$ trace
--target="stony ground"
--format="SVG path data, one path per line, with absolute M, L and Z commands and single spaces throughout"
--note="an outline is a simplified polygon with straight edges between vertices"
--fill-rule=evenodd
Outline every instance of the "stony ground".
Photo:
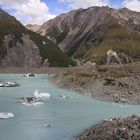
M 140 140 L 140 117 L 133 115 L 133 116 L 121 119 L 122 118 L 114 119 L 116 118 L 111 118 L 98 124 L 93 126 L 90 128 L 86 130 L 80 135 L 78 136 L 77 140 Z
M 95 98 L 100 100 L 107 101 L 120 102 L 134 104 L 140 104 L 140 63 L 132 63 L 134 64 L 119 66 L 121 65 L 113 66 L 92 66 L 90 65 L 82 66 L 74 68 L 70 68 L 60 73 L 59 73 L 53 77 L 53 81 L 55 81 L 55 84 L 62 88 L 70 89 L 78 91 L 81 94 Z
M 59 73 L 68 69 L 69 68 L 61 68 L 53 67 L 55 68 L 45 67 L 15 67 L 17 68 L 13 67 L 0 67 L 0 73 L 2 74 L 6 74 L 10 73 L 14 74 L 15 72 L 15 74 L 19 73 L 20 74 L 29 73 L 33 73 L 44 74 L 42 73 L 47 74 L 54 74 Z

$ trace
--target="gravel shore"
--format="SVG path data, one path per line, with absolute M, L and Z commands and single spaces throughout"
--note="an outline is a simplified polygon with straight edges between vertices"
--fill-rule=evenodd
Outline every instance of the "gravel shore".
M 140 104 L 140 70 L 139 72 L 140 67 L 140 63 L 135 63 L 137 64 L 132 64 L 125 66 L 113 66 L 115 67 L 109 66 L 92 66 L 86 65 L 88 66 L 82 66 L 74 68 L 70 68 L 62 72 L 57 74 L 54 76 L 52 81 L 58 86 L 62 88 L 73 90 L 74 90 L 83 95 L 92 97 L 92 98 L 104 101 L 108 101 L 121 103 L 136 104 Z
M 45 67 L 36 68 L 30 67 L 23 67 L 19 68 L 11 67 L 7 67 L 3 68 L 5 67 L 0 67 L 0 73 L 3 74 L 13 73 L 14 74 L 22 74 L 29 73 L 44 74 L 54 74 L 59 73 L 68 69 L 69 68 L 61 68 L 53 67 L 55 68 Z
M 69 69 L 55 75 L 52 79 L 52 80 L 58 87 L 74 90 L 83 95 L 92 97 L 92 98 L 104 101 L 108 101 L 112 102 L 132 104 L 140 104 L 140 70 L 139 72 L 140 67 L 140 63 L 133 63 L 133 64 L 121 66 L 91 66 L 87 65 Z M 80 140 L 140 140 L 140 117 L 133 115 L 133 116 L 125 118 L 111 118 L 107 120 L 105 120 L 87 129 L 75 139 Z
M 93 126 L 88 129 L 85 130 L 82 134 L 77 137 L 77 140 L 140 140 L 140 117 L 133 115 L 133 116 L 125 118 L 111 118 L 107 120 L 105 120 L 100 123 Z

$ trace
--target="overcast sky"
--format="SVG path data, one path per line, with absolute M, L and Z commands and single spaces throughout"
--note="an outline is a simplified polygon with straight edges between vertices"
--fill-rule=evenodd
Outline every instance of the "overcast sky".
M 139 11 L 140 13 L 140 0 L 0 0 L 0 6 L 1 6 L 3 10 L 5 10 L 9 13 L 14 16 L 24 24 L 41 24 L 50 19 L 62 13 L 65 13 L 71 10 L 79 8 L 85 8 L 93 6 L 108 6 L 116 8 L 119 8 L 126 7 L 134 11 Z

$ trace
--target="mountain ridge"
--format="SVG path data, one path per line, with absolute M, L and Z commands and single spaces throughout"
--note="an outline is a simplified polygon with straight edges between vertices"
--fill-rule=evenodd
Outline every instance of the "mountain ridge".
M 90 60 L 94 61 L 98 63 L 106 63 L 105 60 L 102 61 L 101 59 L 106 59 L 107 49 L 112 49 L 118 53 L 125 53 L 129 58 L 134 60 L 139 59 L 140 51 L 140 46 L 139 48 L 140 41 L 138 41 L 140 38 L 140 12 L 134 12 L 126 8 L 118 9 L 114 9 L 106 6 L 104 7 L 92 7 L 85 9 L 79 9 L 72 11 L 66 14 L 63 14 L 43 24 L 38 32 L 40 34 L 45 36 L 51 40 L 58 45 L 60 49 L 70 56 L 76 58 L 86 61 Z M 131 51 L 131 56 L 129 55 Z M 118 44 L 118 47 L 115 45 Z M 99 52 L 103 52 L 102 54 Z
M 11 16 L 7 13 L 1 9 L 0 12 L 0 23 L 1 21 L 0 28 L 0 65 L 5 67 L 9 66 L 26 67 L 31 67 L 50 66 L 55 66 L 55 67 L 59 66 L 63 67 L 64 66 L 75 65 L 75 62 L 72 60 L 59 49 L 53 42 L 42 36 L 25 28 L 19 21 L 17 21 L 15 17 Z

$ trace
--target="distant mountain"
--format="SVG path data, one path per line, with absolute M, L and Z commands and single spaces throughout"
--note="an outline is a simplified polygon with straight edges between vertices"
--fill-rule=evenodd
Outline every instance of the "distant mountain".
M 30 30 L 34 32 L 38 32 L 39 28 L 40 30 L 41 25 L 36 25 L 38 24 L 32 25 L 33 24 L 29 24 L 25 26 L 28 30 Z
M 106 58 L 107 51 L 111 49 L 112 50 L 118 53 L 118 55 L 122 54 L 122 53 L 126 56 L 129 61 L 135 61 L 140 58 L 140 13 L 132 11 L 126 8 L 119 9 L 115 9 L 107 7 L 92 7 L 87 9 L 80 9 L 72 11 L 66 14 L 63 14 L 43 24 L 39 30 L 38 33 L 46 37 L 51 40 L 58 45 L 60 49 L 70 56 L 75 57 L 73 58 L 78 58 L 84 61 L 90 61 L 102 64 L 106 63 L 107 59 Z
M 2 10 L 0 10 L 0 66 L 6 66 L 25 67 L 29 67 L 48 66 L 64 66 L 75 65 L 75 62 L 72 60 L 66 55 L 51 41 L 42 36 L 27 29 L 18 21 L 13 17 L 9 15 L 9 14 Z

